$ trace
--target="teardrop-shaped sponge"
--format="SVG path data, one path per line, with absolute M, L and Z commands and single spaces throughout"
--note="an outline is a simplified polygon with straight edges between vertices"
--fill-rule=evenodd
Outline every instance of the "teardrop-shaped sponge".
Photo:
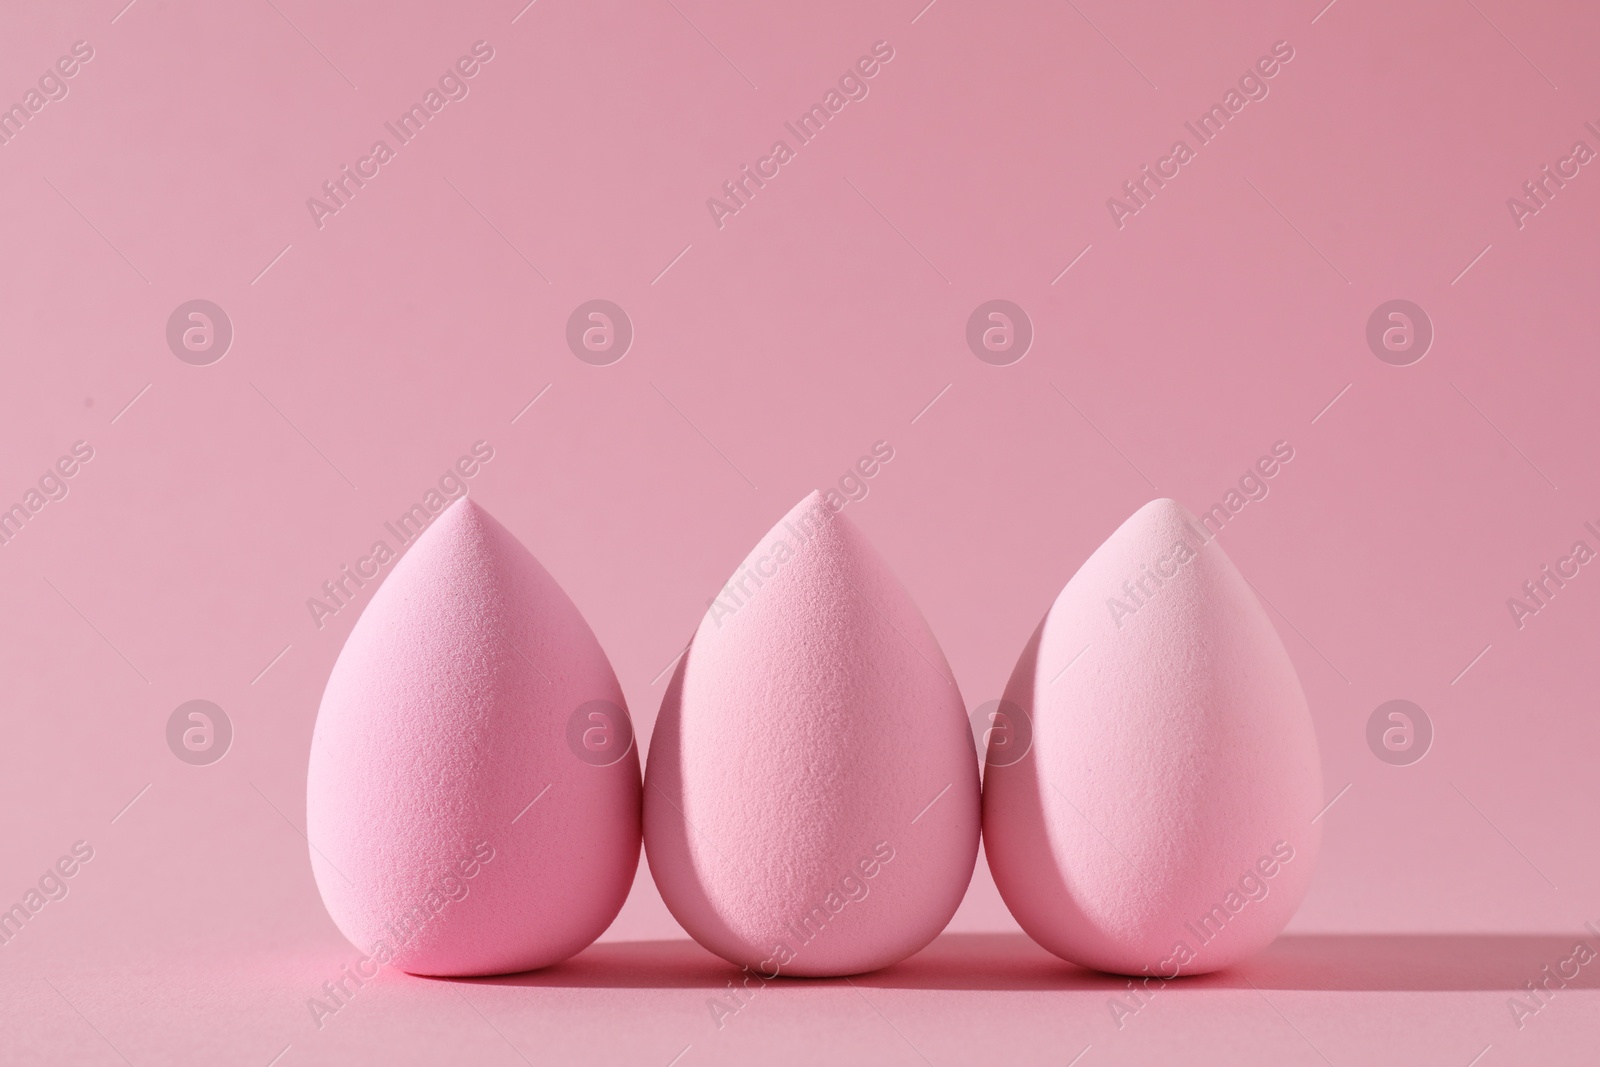
M 654 730 L 646 773 L 645 836 L 649 866 L 669 910 L 698 942 L 721 957 L 765 975 L 836 976 L 881 968 L 918 951 L 942 931 L 965 893 L 975 863 L 980 817 L 976 753 L 959 692 L 939 646 L 907 593 L 853 523 L 812 494 L 790 511 L 747 558 L 711 606 L 674 674 Z
M 1107 539 L 1065 586 L 1024 651 L 1004 696 L 1032 738 L 1026 755 L 996 760 L 993 739 L 984 783 L 983 816 L 986 855 L 1001 895 L 1024 930 L 1047 949 L 1072 962 L 1105 971 L 1167 978 L 1214 971 L 1263 948 L 1285 927 L 1308 888 L 1320 841 L 1321 772 L 1309 709 L 1287 652 L 1251 587 L 1200 524 L 1173 500 L 1147 503 Z
M 347 939 L 379 960 L 422 975 L 475 975 L 523 971 L 560 961 L 590 944 L 614 919 L 631 885 L 641 845 L 640 771 L 622 694 L 607 658 L 577 608 L 523 545 L 483 509 L 464 497 L 442 513 L 399 560 L 354 626 L 325 689 L 312 740 L 307 792 L 308 839 L 315 878 L 328 911 Z

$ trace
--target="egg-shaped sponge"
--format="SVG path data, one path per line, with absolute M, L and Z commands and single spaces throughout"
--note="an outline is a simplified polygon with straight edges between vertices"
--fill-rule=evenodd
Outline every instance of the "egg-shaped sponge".
M 533 969 L 562 960 L 590 944 L 614 919 L 630 887 L 641 847 L 640 770 L 623 696 L 606 656 L 574 604 L 523 545 L 475 502 L 463 497 L 444 510 L 394 565 L 350 633 L 325 689 L 312 740 L 307 789 L 307 822 L 313 872 L 329 914 L 348 939 L 381 962 L 426 975 L 480 975 Z
M 1251 587 L 1202 526 L 1175 501 L 1160 499 L 1145 505 L 1109 537 L 1065 586 L 1023 652 L 1001 705 L 1019 722 L 1007 743 L 1028 732 L 1030 746 L 997 759 L 993 739 L 984 780 L 983 819 L 986 856 L 1002 896 L 1024 931 L 1065 960 L 1105 971 L 1168 978 L 1214 971 L 1261 949 L 1283 930 L 1309 886 L 1321 836 L 1314 820 L 1323 804 L 1319 754 L 1307 703 L 1287 652 Z
M 975 863 L 980 817 L 976 753 L 960 695 L 940 648 L 908 594 L 855 525 L 813 492 L 766 535 L 714 599 L 673 676 L 652 735 L 645 790 L 645 855 L 671 914 L 707 949 L 764 977 L 846 975 L 887 966 L 921 949 L 945 927 L 965 892 Z

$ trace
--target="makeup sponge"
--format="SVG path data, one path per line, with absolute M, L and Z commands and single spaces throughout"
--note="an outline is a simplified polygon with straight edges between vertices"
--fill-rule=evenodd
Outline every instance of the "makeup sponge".
M 355 625 L 332 671 L 316 721 L 308 772 L 307 821 L 313 873 L 328 911 L 345 937 L 378 960 L 416 974 L 460 976 L 521 971 L 558 962 L 590 944 L 613 920 L 630 888 L 640 849 L 640 773 L 621 691 L 606 657 L 576 607 L 524 546 L 483 509 L 464 496 L 446 509 L 398 561 Z
M 1208 534 L 1177 502 L 1164 499 L 1148 503 L 1116 530 L 1069 581 L 1024 650 L 1001 704 L 1009 737 L 991 737 L 982 798 L 985 849 L 997 886 L 1022 928 L 1042 946 L 1071 962 L 1110 972 L 1168 978 L 1217 970 L 1266 946 L 1290 920 L 1308 887 L 1318 850 L 1322 793 L 1319 754 L 1306 701 L 1286 651 L 1250 586 Z
M 762 976 L 837 976 L 881 968 L 919 951 L 943 929 L 961 900 L 975 864 L 980 818 L 976 753 L 961 698 L 938 644 L 910 598 L 856 527 L 813 492 L 769 532 L 714 600 L 673 676 L 652 735 L 644 804 L 646 856 L 670 912 L 703 947 Z

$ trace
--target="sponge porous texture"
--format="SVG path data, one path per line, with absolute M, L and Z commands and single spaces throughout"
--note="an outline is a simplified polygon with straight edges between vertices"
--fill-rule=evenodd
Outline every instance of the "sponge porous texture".
M 469 498 L 446 509 L 396 564 L 355 625 L 335 665 L 318 714 L 308 766 L 307 821 L 314 877 L 333 921 L 354 945 L 409 972 L 428 975 L 481 975 L 538 968 L 566 958 L 591 943 L 619 912 L 637 866 L 641 836 L 639 757 L 624 722 L 609 722 L 620 750 L 600 760 L 569 743 L 569 722 L 583 705 L 617 719 L 627 715 L 618 681 L 591 630 L 567 596 L 521 542 Z
M 708 950 L 762 975 L 827 976 L 857 973 L 892 964 L 921 949 L 943 929 L 965 893 L 975 862 L 980 820 L 977 760 L 963 703 L 941 650 L 909 596 L 851 521 L 829 509 L 813 492 L 764 537 L 711 606 L 674 674 L 652 736 L 645 791 L 645 852 L 664 901 L 683 927 Z
M 1025 932 L 1069 962 L 1116 973 L 1165 977 L 1214 971 L 1265 947 L 1289 921 L 1308 887 L 1319 847 L 1322 792 L 1319 756 L 1309 710 L 1288 654 L 1252 589 L 1214 540 L 1173 500 L 1155 500 L 1134 513 L 1084 564 L 1058 596 L 1016 666 L 1004 699 L 1029 717 L 1033 744 L 1025 757 L 1002 766 L 991 756 L 984 780 L 983 813 L 986 856 L 1003 897 Z

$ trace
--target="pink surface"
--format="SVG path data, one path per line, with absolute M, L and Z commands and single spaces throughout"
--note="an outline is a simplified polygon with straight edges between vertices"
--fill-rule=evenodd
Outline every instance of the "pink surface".
M 638 860 L 640 843 L 640 770 L 616 676 L 578 610 L 523 545 L 470 497 L 434 498 L 420 533 L 371 598 L 339 656 L 321 703 L 311 745 L 306 808 L 310 862 L 324 903 L 346 938 L 369 954 L 359 961 L 358 981 L 390 963 L 410 973 L 440 975 L 495 974 L 546 966 L 585 948 L 611 924 L 627 895 Z M 574 717 L 614 749 L 591 761 L 572 745 Z
M 843 510 L 849 502 L 814 492 L 794 506 L 760 541 L 717 594 L 669 683 L 650 748 L 644 799 L 645 852 L 656 884 L 673 915 L 702 945 L 762 980 L 781 976 L 847 976 L 893 964 L 921 949 L 946 926 L 967 890 L 978 848 L 980 804 L 976 756 L 963 704 L 938 643 L 899 581 Z
M 693 1040 L 679 1067 L 827 1041 L 845 1057 L 919 1063 L 874 1006 L 942 1065 L 1010 1049 L 1025 1064 L 1144 1060 L 1321 1062 L 1293 1026 L 1337 1062 L 1517 1063 L 1590 1063 L 1600 1020 L 1589 973 L 1519 1027 L 1506 1002 L 1600 923 L 1598 575 L 1542 579 L 1600 526 L 1600 453 L 1593 428 L 1600 179 L 1590 162 L 1553 184 L 1576 140 L 1600 149 L 1600 12 L 1567 0 L 1107 3 L 741 5 L 713 0 L 362 5 L 103 0 L 9 6 L 0 17 L 0 105 L 19 101 L 67 56 L 21 133 L 1 144 L 0 507 L 39 505 L 0 547 L 2 902 L 19 902 L 80 839 L 95 853 L 0 951 L 0 1061 L 122 1063 L 100 1034 L 139 1064 L 374 1061 L 522 1063 L 453 988 L 386 971 L 319 1030 L 305 1002 L 360 957 L 325 913 L 306 853 L 305 771 L 322 688 L 372 586 L 345 607 L 324 594 L 481 439 L 496 450 L 469 489 L 557 577 L 600 639 L 647 746 L 672 664 L 731 569 L 798 498 L 846 482 L 849 516 L 900 578 L 936 636 L 970 710 L 997 699 L 1038 620 L 1105 535 L 1150 498 L 1172 497 L 1198 515 L 1239 492 L 1219 544 L 1257 588 L 1304 685 L 1323 760 L 1323 845 L 1313 885 L 1283 938 L 1267 949 L 1354 943 L 1369 963 L 1339 978 L 1303 962 L 1296 988 L 1172 985 L 1118 1031 L 1102 990 L 878 990 L 799 985 L 715 1031 L 701 990 L 494 987 L 476 1004 L 532 1058 L 668 1060 Z M 894 56 L 719 229 L 706 205 L 881 42 Z M 1294 53 L 1119 229 L 1106 202 L 1162 159 L 1281 40 Z M 447 103 L 319 228 L 307 205 L 432 89 Z M 220 762 L 190 766 L 167 746 L 168 718 L 196 698 L 225 710 L 233 741 Z M 1374 710 L 1398 697 L 1425 710 L 1434 737 L 1420 762 L 1387 764 L 1367 744 Z M 1368 319 L 1396 298 L 1424 308 L 1434 335 L 1421 361 L 1398 367 L 1373 353 Z M 228 314 L 231 345 L 209 366 L 180 360 L 166 334 L 175 310 L 203 298 Z M 967 340 L 973 312 L 999 298 L 1027 313 L 1032 345 L 1009 366 L 981 360 Z M 604 367 L 573 354 L 568 319 L 596 298 L 626 309 L 631 347 Z M 685 940 L 642 864 L 607 941 Z M 1022 937 L 981 861 L 947 936 Z M 1282 439 L 1296 458 L 1247 496 L 1240 479 Z M 1433 961 L 1494 959 L 1491 984 L 1464 988 Z M 439 86 L 479 40 L 494 50 L 472 75 Z M 895 454 L 871 479 L 850 472 L 883 439 Z
M 1066 585 L 1024 649 L 1000 707 L 1020 715 L 1028 749 L 1014 753 L 991 742 L 983 796 L 984 842 L 996 884 L 1021 926 L 1042 945 L 1073 963 L 1163 981 L 1218 970 L 1259 951 L 1289 922 L 1311 883 L 1321 838 L 1322 783 L 1315 734 L 1295 670 L 1265 610 L 1206 525 L 1174 501 L 1164 498 L 1144 505 L 1111 534 Z

